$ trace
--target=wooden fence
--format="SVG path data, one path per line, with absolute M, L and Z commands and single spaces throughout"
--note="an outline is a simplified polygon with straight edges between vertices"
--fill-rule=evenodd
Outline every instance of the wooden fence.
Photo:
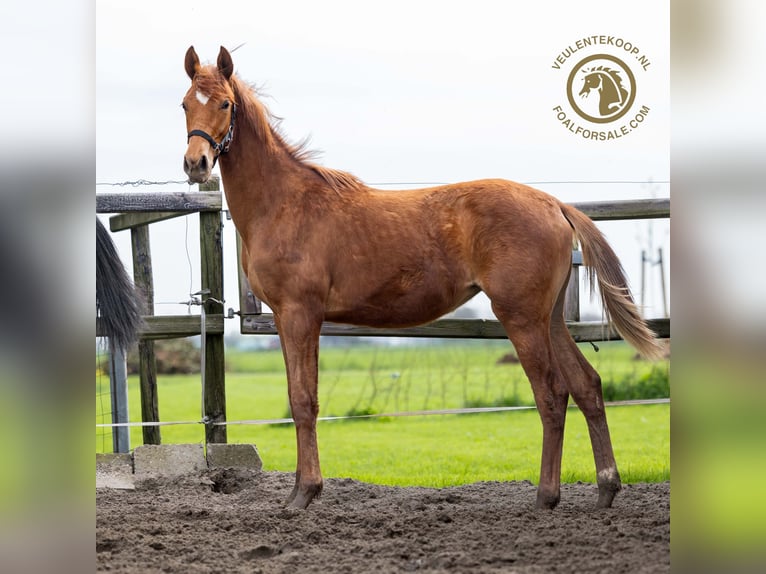
M 111 231 L 131 230 L 134 278 L 136 285 L 146 296 L 148 312 L 139 340 L 142 421 L 146 423 L 159 422 L 156 372 L 153 340 L 201 335 L 201 316 L 180 315 L 172 316 L 153 316 L 153 280 L 148 226 L 152 223 L 195 212 L 200 214 L 200 251 L 202 299 L 205 322 L 203 420 L 205 424 L 205 437 L 207 443 L 226 443 L 226 424 L 226 419 L 224 361 L 224 310 L 219 301 L 223 301 L 222 203 L 218 180 L 212 180 L 196 193 L 97 193 L 97 213 L 121 213 L 110 218 Z M 507 337 L 498 320 L 476 319 L 441 319 L 423 326 L 395 329 L 378 329 L 325 322 L 322 329 L 322 335 L 501 339 Z M 649 199 L 600 202 L 581 202 L 572 204 L 596 221 L 663 218 L 670 218 L 670 199 Z M 574 269 L 570 280 L 566 311 L 567 325 L 574 339 L 579 342 L 619 339 L 618 335 L 601 323 L 581 322 L 579 314 L 579 267 L 581 260 L 579 252 L 573 252 Z M 253 294 L 240 267 L 239 274 L 240 308 L 240 329 L 243 334 L 277 334 L 272 313 L 263 313 L 261 303 Z M 662 338 L 670 337 L 670 318 L 649 320 L 650 327 Z M 159 426 L 143 426 L 144 444 L 160 444 Z
M 202 333 L 202 315 L 186 315 L 154 316 L 154 292 L 149 230 L 149 224 L 197 212 L 200 217 L 199 235 L 200 243 L 201 286 L 200 300 L 205 321 L 204 374 L 203 419 L 205 423 L 206 443 L 225 443 L 227 439 L 226 425 L 217 424 L 226 421 L 224 343 L 224 308 L 217 302 L 223 300 L 223 260 L 221 211 L 222 199 L 218 179 L 212 179 L 208 184 L 200 185 L 200 191 L 191 193 L 100 193 L 96 195 L 98 213 L 126 212 L 109 218 L 111 231 L 131 230 L 134 282 L 145 299 L 147 311 L 138 344 L 140 370 L 141 420 L 146 423 L 159 422 L 159 411 L 154 340 L 198 335 Z M 159 426 L 146 425 L 142 428 L 144 444 L 160 444 L 161 439 Z M 101 332 L 97 322 L 97 336 Z

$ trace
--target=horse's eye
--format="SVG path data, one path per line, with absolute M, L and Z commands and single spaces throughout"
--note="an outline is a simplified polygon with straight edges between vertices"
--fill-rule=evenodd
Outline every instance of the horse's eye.
M 221 104 L 220 108 L 223 110 L 229 109 L 230 103 L 229 101 L 225 101 Z
M 181 104 L 181 107 L 185 112 L 187 109 L 186 105 L 183 101 Z

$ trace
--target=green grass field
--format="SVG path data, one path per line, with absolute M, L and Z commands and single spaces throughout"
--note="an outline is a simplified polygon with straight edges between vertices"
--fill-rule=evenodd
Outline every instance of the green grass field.
M 482 480 L 538 480 L 542 425 L 535 410 L 483 414 L 398 417 L 319 422 L 319 436 L 324 476 L 349 477 L 380 484 L 438 486 L 462 484 Z M 504 342 L 485 341 L 452 343 L 434 346 L 325 348 L 320 354 L 320 417 L 496 405 L 533 405 L 532 392 L 519 364 L 497 364 L 497 360 L 511 348 Z M 669 480 L 669 405 L 610 407 L 607 412 L 619 467 L 625 483 Z M 227 357 L 227 408 L 229 421 L 275 419 L 289 416 L 281 351 L 228 352 Z M 582 349 L 602 375 L 606 395 L 611 391 L 631 398 L 646 392 L 667 396 L 667 362 L 656 365 L 633 359 L 633 351 L 623 343 L 602 344 L 598 354 L 589 346 Z M 295 466 L 295 437 L 292 425 L 229 425 L 229 442 L 257 444 L 266 469 L 292 471 Z M 200 375 L 161 375 L 158 382 L 160 415 L 163 421 L 196 421 L 200 420 Z M 562 475 L 563 481 L 595 481 L 595 472 L 585 420 L 577 409 L 571 409 L 567 421 Z M 162 426 L 163 443 L 198 443 L 204 441 L 202 425 Z M 129 377 L 130 420 L 141 420 L 137 377 Z M 111 450 L 110 434 L 97 428 L 96 452 Z M 97 423 L 109 406 L 108 397 L 96 396 Z M 132 428 L 131 445 L 141 445 L 141 428 Z

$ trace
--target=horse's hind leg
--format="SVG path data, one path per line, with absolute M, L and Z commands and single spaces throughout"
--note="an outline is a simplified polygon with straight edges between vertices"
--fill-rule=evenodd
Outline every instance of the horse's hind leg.
M 568 398 L 568 393 L 563 381 L 551 343 L 547 318 L 539 320 L 520 320 L 518 313 L 507 312 L 501 306 L 493 304 L 493 310 L 503 325 L 516 350 L 517 354 L 532 387 L 536 404 L 543 426 L 543 440 L 540 477 L 536 507 L 552 509 L 557 505 L 560 499 L 560 486 L 561 464 L 565 421 Z
M 551 336 L 567 388 L 586 419 L 589 431 L 596 467 L 599 492 L 598 507 L 606 508 L 611 507 L 615 495 L 621 488 L 621 483 L 615 460 L 605 412 L 600 376 L 587 361 L 578 348 L 567 329 L 563 317 L 564 290 L 562 290 L 554 310 L 551 331 Z

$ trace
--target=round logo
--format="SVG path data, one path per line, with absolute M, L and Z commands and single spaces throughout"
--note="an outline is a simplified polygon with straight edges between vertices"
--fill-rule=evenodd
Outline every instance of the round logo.
M 615 121 L 627 113 L 635 99 L 636 91 L 635 77 L 628 66 L 621 60 L 609 54 L 596 54 L 585 58 L 573 67 L 567 82 L 567 97 L 574 111 L 585 120 L 596 123 L 607 123 Z

